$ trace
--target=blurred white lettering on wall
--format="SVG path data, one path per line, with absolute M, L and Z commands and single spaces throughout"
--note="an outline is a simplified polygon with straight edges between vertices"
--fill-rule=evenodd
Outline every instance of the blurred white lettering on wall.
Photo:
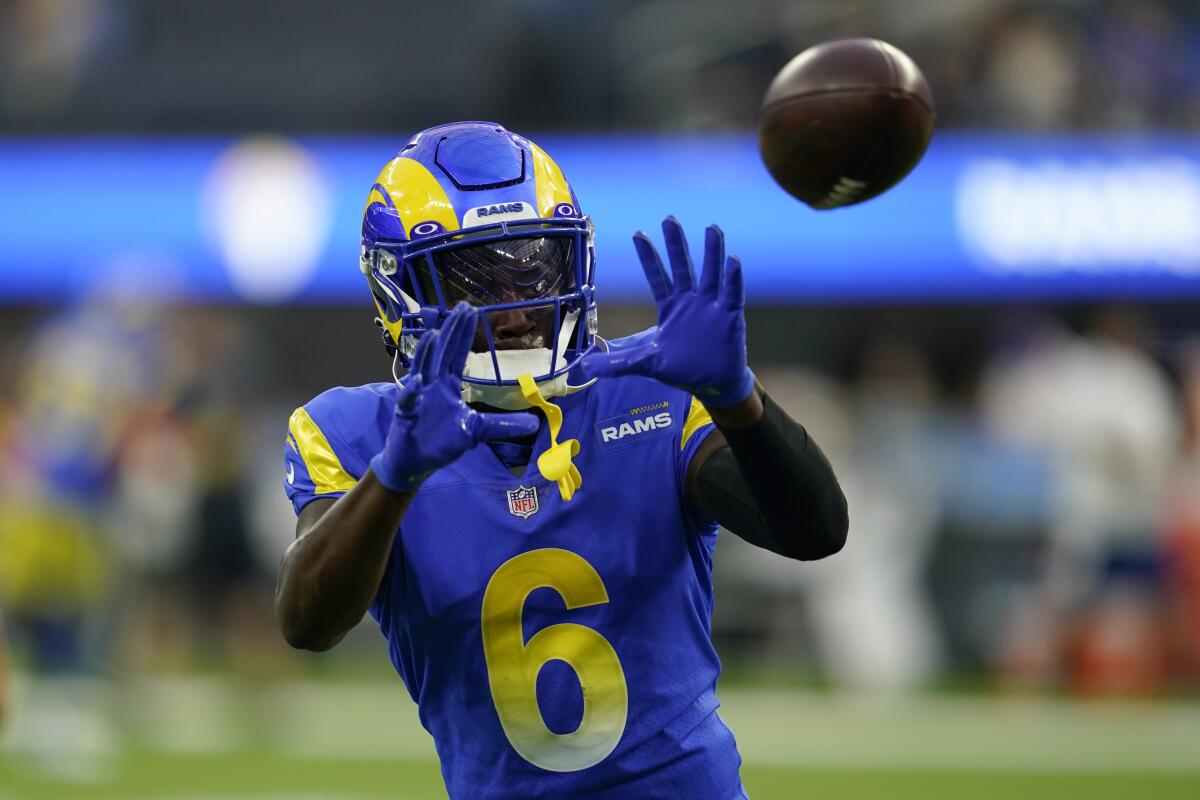
M 1086 273 L 1155 272 L 1186 276 L 1200 274 L 1200 164 L 1179 157 L 1121 162 L 1069 162 L 1049 160 L 1029 164 L 1000 159 L 975 160 L 967 163 L 956 185 L 955 210 L 958 233 L 965 246 L 988 272 L 1033 275 L 1067 272 Z

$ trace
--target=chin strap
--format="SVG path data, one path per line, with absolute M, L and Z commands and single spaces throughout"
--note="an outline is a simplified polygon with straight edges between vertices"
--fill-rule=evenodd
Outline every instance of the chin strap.
M 530 373 L 523 373 L 518 378 L 521 394 L 533 407 L 537 407 L 545 414 L 549 427 L 550 447 L 537 458 L 538 470 L 544 478 L 556 482 L 563 500 L 569 502 L 582 483 L 580 472 L 572 463 L 572 457 L 578 455 L 581 443 L 576 439 L 569 439 L 559 443 L 558 438 L 562 425 L 562 412 L 560 408 L 546 400 L 541 394 Z

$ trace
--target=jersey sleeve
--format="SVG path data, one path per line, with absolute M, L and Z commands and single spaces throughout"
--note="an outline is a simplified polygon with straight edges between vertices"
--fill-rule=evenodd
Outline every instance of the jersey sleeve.
M 327 434 L 317 420 L 321 415 L 318 402 L 314 402 L 297 409 L 290 416 L 284 450 L 284 488 L 297 516 L 309 502 L 321 497 L 338 498 L 355 485 L 359 477 L 351 473 L 344 464 L 345 449 L 337 446 L 338 438 L 332 431 Z

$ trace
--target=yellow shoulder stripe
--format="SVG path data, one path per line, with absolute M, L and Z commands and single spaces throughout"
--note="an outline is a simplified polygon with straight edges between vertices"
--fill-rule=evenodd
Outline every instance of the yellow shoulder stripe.
M 316 495 L 348 491 L 358 482 L 344 470 L 335 453 L 322 432 L 304 408 L 297 408 L 289 419 L 289 436 L 307 467 L 309 475 L 315 485 Z
M 695 434 L 698 429 L 713 422 L 709 413 L 700 401 L 693 397 L 688 415 L 685 421 L 681 438 L 681 451 L 685 447 L 690 438 Z

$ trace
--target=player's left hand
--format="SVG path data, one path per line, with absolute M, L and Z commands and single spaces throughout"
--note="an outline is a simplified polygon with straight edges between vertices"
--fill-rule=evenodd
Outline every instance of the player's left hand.
M 640 231 L 632 238 L 658 309 L 658 326 L 649 340 L 627 349 L 586 355 L 580 365 L 588 376 L 600 377 L 635 374 L 652 377 L 666 384 L 689 391 L 710 408 L 723 408 L 739 404 L 753 392 L 754 377 L 747 365 L 743 280 L 740 260 L 734 256 L 725 257 L 724 234 L 715 224 L 706 228 L 704 260 L 699 282 L 695 281 L 692 264 L 681 225 L 672 215 L 661 223 L 672 273 L 669 278 L 656 249 L 645 233 Z

